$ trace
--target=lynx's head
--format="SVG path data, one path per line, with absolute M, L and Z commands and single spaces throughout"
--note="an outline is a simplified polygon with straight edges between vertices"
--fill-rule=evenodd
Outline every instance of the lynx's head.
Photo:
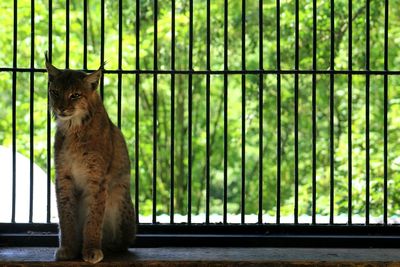
M 48 60 L 47 53 L 45 54 L 48 75 L 49 87 L 49 102 L 53 113 L 57 121 L 69 121 L 75 124 L 79 124 L 93 112 L 95 105 L 99 100 L 99 96 L 96 90 L 98 86 L 100 78 L 102 74 L 103 66 L 102 66 L 96 71 L 90 74 L 86 74 L 85 72 L 73 70 L 61 70 L 53 66 Z

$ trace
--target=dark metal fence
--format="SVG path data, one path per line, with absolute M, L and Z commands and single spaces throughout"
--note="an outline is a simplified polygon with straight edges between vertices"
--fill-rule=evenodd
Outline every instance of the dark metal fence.
M 159 69 L 158 30 L 158 0 L 151 2 L 154 10 L 153 19 L 153 69 L 146 69 L 141 65 L 140 40 L 148 37 L 141 34 L 141 6 L 145 1 L 136 0 L 136 13 L 131 15 L 135 18 L 135 65 L 130 69 L 123 69 L 123 36 L 122 22 L 124 2 L 120 0 L 118 4 L 118 61 L 116 69 L 106 69 L 104 74 L 117 75 L 117 126 L 122 126 L 122 83 L 124 75 L 134 75 L 135 113 L 133 159 L 136 210 L 141 212 L 140 199 L 141 182 L 139 160 L 141 156 L 139 147 L 141 141 L 139 104 L 142 75 L 153 75 L 152 130 L 152 212 L 150 225 L 140 222 L 138 245 L 185 245 L 188 241 L 192 245 L 253 245 L 300 246 L 308 244 L 326 246 L 399 246 L 399 229 L 395 224 L 388 222 L 388 130 L 389 76 L 399 76 L 400 70 L 389 70 L 389 0 L 384 1 L 383 69 L 371 69 L 370 55 L 371 51 L 370 36 L 370 1 L 365 1 L 365 69 L 353 70 L 353 16 L 353 1 L 347 1 L 348 19 L 347 39 L 348 59 L 347 69 L 337 69 L 335 62 L 335 1 L 330 0 L 330 69 L 319 69 L 317 53 L 318 43 L 318 1 L 312 0 L 312 39 L 307 41 L 312 44 L 312 60 L 310 69 L 301 69 L 300 64 L 300 43 L 299 0 L 294 1 L 294 68 L 287 69 L 281 68 L 281 4 L 279 0 L 275 2 L 276 27 L 266 29 L 263 19 L 264 15 L 263 3 L 272 1 L 259 0 L 258 19 L 258 67 L 249 69 L 246 47 L 246 1 L 242 0 L 241 35 L 241 70 L 233 70 L 229 68 L 228 20 L 229 0 L 224 0 L 223 31 L 224 44 L 223 69 L 211 69 L 211 0 L 206 0 L 205 69 L 195 70 L 193 65 L 194 41 L 194 0 L 188 1 L 189 8 L 188 29 L 189 38 L 187 69 L 177 69 L 175 60 L 176 50 L 176 0 L 171 0 L 171 55 L 170 69 Z M 13 11 L 13 54 L 12 67 L 0 66 L 0 72 L 11 74 L 12 103 L 9 107 L 12 111 L 12 188 L 11 220 L 0 224 L 0 245 L 28 244 L 33 245 L 54 245 L 56 228 L 51 219 L 52 127 L 51 116 L 47 114 L 47 188 L 43 190 L 47 196 L 47 221 L 41 225 L 33 223 L 33 210 L 34 160 L 35 147 L 34 132 L 35 76 L 46 71 L 35 64 L 43 59 L 35 58 L 35 0 L 30 1 L 31 19 L 30 65 L 27 69 L 18 66 L 19 47 L 18 42 L 18 14 L 21 3 L 14 0 Z M 347 77 L 348 110 L 347 121 L 352 122 L 353 89 L 353 76 L 365 76 L 365 222 L 353 224 L 353 146 L 352 123 L 347 124 L 348 204 L 346 225 L 335 222 L 335 77 L 340 75 Z M 170 168 L 170 196 L 169 223 L 159 223 L 157 218 L 158 190 L 158 123 L 158 84 L 160 76 L 169 76 L 171 96 L 170 131 L 170 165 L 175 166 L 174 161 L 178 152 L 175 147 L 176 121 L 176 75 L 187 75 L 187 154 L 187 223 L 177 224 L 175 218 L 175 167 Z M 383 77 L 383 135 L 383 188 L 382 193 L 383 205 L 382 223 L 370 224 L 371 177 L 370 142 L 370 80 L 372 76 Z M 29 197 L 29 218 L 24 224 L 16 223 L 17 167 L 17 95 L 19 91 L 17 77 L 21 73 L 29 73 L 29 125 L 30 190 Z M 228 114 L 229 84 L 230 77 L 241 76 L 241 133 L 240 222 L 236 224 L 228 223 L 228 197 L 230 190 L 228 184 L 229 133 Z M 204 175 L 205 191 L 205 218 L 202 224 L 193 223 L 192 213 L 193 152 L 193 109 L 196 104 L 193 100 L 193 79 L 195 75 L 205 77 L 205 171 Z M 258 100 L 258 193 L 257 221 L 250 225 L 246 220 L 246 115 L 246 97 L 247 79 L 250 75 L 257 76 L 259 81 Z M 221 224 L 210 223 L 211 187 L 211 80 L 214 75 L 223 77 L 223 182 Z M 311 163 L 311 211 L 309 224 L 300 224 L 299 199 L 299 163 L 299 145 L 302 141 L 299 135 L 299 79 L 303 76 L 311 77 Z M 326 76 L 329 80 L 329 116 L 322 119 L 329 120 L 329 221 L 323 224 L 317 222 L 317 167 L 318 163 L 317 146 L 318 121 L 317 112 L 317 76 Z M 282 179 L 281 175 L 283 146 L 282 133 L 282 78 L 286 75 L 293 76 L 293 137 L 294 165 L 293 176 L 293 221 L 289 224 L 281 223 Z M 265 192 L 264 157 L 265 127 L 264 94 L 268 87 L 265 83 L 266 76 L 276 76 L 276 169 L 275 222 L 265 222 L 264 199 L 269 197 Z M 265 31 L 276 31 L 276 49 L 276 69 L 264 69 Z M 88 0 L 83 0 L 83 70 L 88 70 Z M 70 56 L 73 52 L 70 46 L 70 0 L 66 0 L 65 10 L 66 25 L 65 32 L 65 68 L 71 67 Z M 107 57 L 105 51 L 105 0 L 100 3 L 100 62 L 104 62 Z M 48 55 L 52 61 L 54 43 L 53 24 L 53 0 L 48 0 Z M 104 79 L 100 87 L 100 93 L 104 98 Z

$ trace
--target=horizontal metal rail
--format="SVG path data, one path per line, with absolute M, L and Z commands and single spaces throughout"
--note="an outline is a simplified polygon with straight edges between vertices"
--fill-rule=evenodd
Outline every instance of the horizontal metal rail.
M 186 246 L 190 245 L 194 247 L 214 246 L 225 247 L 223 246 L 237 247 L 241 246 L 252 247 L 333 247 L 364 248 L 373 247 L 378 248 L 389 247 L 396 248 L 400 247 L 400 227 L 396 225 L 389 226 L 377 225 L 372 226 L 360 225 L 323 225 L 283 224 L 279 225 L 273 224 L 232 224 L 228 225 L 216 224 L 195 224 L 187 225 L 165 224 L 140 224 L 136 240 L 132 247 Z M 58 228 L 56 224 L 15 224 L 11 226 L 7 224 L 0 224 L 0 246 L 48 246 L 52 247 L 58 245 Z
M 390 75 L 400 75 L 400 70 L 349 70 L 345 69 L 341 70 L 336 69 L 334 70 L 301 70 L 283 69 L 279 70 L 273 69 L 247 70 L 177 70 L 179 69 L 171 70 L 165 70 L 161 69 L 155 70 L 138 70 L 134 69 L 128 70 L 121 70 L 105 69 L 103 72 L 106 74 L 163 74 L 170 75 L 174 74 L 191 75 L 225 75 L 223 74 L 232 75 L 258 75 L 262 74 L 267 75 L 269 74 L 274 75 L 282 74 L 280 75 L 294 75 L 292 74 L 307 75 L 313 74 L 322 75 Z M 46 69 L 38 68 L 20 68 L 4 67 L 0 67 L 0 72 L 35 72 L 42 73 L 46 72 Z M 96 71 L 94 69 L 92 70 L 84 70 L 90 72 Z

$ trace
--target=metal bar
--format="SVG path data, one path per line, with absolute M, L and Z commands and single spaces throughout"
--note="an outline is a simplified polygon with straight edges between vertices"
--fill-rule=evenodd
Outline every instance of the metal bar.
M 83 69 L 86 70 L 87 70 L 87 23 L 88 5 L 88 0 L 84 0 L 83 3 Z
M 101 35 L 100 42 L 100 65 L 105 63 L 105 58 L 105 12 L 105 0 L 101 0 L 101 10 L 100 14 L 101 18 L 100 27 L 100 37 Z M 101 75 L 100 89 L 100 93 L 101 99 L 104 99 L 104 72 L 102 76 Z
M 367 73 L 366 77 L 365 98 L 366 98 L 365 103 L 365 146 L 365 164 L 366 186 L 366 208 L 365 206 L 366 212 L 366 224 L 369 225 L 370 209 L 370 114 L 369 116 L 370 110 L 370 77 Z M 370 54 L 370 1 L 368 0 L 366 2 L 366 53 L 365 60 L 366 58 L 365 67 L 366 71 L 369 71 L 370 67 L 370 58 L 369 60 Z
M 154 73 L 153 78 L 153 171 L 152 188 L 153 194 L 152 198 L 153 202 L 152 219 L 153 224 L 156 223 L 157 198 L 157 143 L 158 139 L 157 138 L 158 106 L 157 78 L 157 73 Z M 158 10 L 158 0 L 154 0 L 154 5 L 153 16 L 154 20 L 154 56 L 153 69 L 156 70 L 158 69 Z
M 138 71 L 135 78 L 135 201 L 136 219 L 136 223 L 139 223 L 139 185 L 140 187 L 139 178 L 139 121 L 139 97 L 140 79 L 140 75 Z M 140 0 L 136 0 L 136 12 L 135 35 L 136 41 L 135 60 L 135 64 L 136 70 L 140 71 Z
M 35 1 L 31 0 L 31 44 L 30 51 L 31 55 L 30 60 L 30 67 L 32 70 L 30 73 L 30 109 L 29 113 L 30 119 L 29 141 L 30 145 L 30 168 L 29 166 L 30 172 L 30 191 L 29 200 L 30 198 L 29 207 L 29 222 L 32 223 L 33 215 L 33 201 L 34 201 L 33 197 L 34 189 L 33 190 L 34 182 L 34 124 L 34 75 L 33 68 L 34 70 L 35 52 Z
M 259 170 L 259 198 L 258 209 L 259 207 L 258 214 L 258 223 L 261 224 L 263 223 L 263 165 L 263 137 L 264 133 L 263 128 L 263 99 L 264 81 L 264 77 L 262 73 L 260 73 L 259 78 L 259 166 L 258 164 Z M 263 65 L 263 0 L 259 0 L 259 70 L 263 70 L 264 66 Z
M 385 226 L 389 222 L 387 221 L 388 217 L 388 160 L 388 76 L 386 73 L 384 76 L 384 156 L 384 201 L 383 205 L 384 205 L 383 219 Z M 389 20 L 389 0 L 385 0 L 385 6 L 384 10 L 385 14 L 384 35 L 384 69 L 387 73 L 388 69 L 388 42 Z
M 191 224 L 192 210 L 192 157 L 193 153 L 192 148 L 192 127 L 193 129 L 192 120 L 192 114 L 193 108 L 192 101 L 192 74 L 189 74 L 188 79 L 188 185 L 187 183 L 188 205 L 187 209 L 188 215 L 188 223 Z M 193 0 L 189 0 L 189 42 L 188 69 L 193 71 Z
M 335 155 L 334 146 L 334 76 L 332 72 L 330 75 L 330 102 L 329 106 L 330 110 L 330 120 L 329 118 L 330 126 L 330 224 L 334 224 L 334 164 L 334 153 Z M 330 30 L 331 34 L 330 39 L 331 37 L 330 50 L 330 69 L 334 71 L 335 65 L 334 61 L 335 57 L 335 36 L 334 13 L 334 0 L 331 0 L 330 3 L 331 7 L 330 18 Z
M 260 235 L 264 237 L 282 235 L 287 235 L 300 236 L 304 238 L 307 236 L 313 236 L 321 238 L 328 236 L 336 237 L 341 235 L 349 237 L 362 238 L 373 240 L 374 236 L 389 237 L 397 236 L 400 240 L 400 229 L 399 224 L 391 224 L 384 227 L 379 224 L 372 224 L 367 226 L 363 224 L 354 224 L 350 226 L 343 224 L 337 224 L 333 225 L 325 224 L 312 225 L 308 224 L 282 224 L 278 225 L 274 224 L 232 224 L 226 225 L 218 223 L 206 225 L 202 223 L 196 224 L 164 224 L 142 224 L 138 226 L 138 234 L 144 236 L 144 235 L 161 234 L 169 235 L 182 234 L 190 234 L 195 229 L 194 236 L 205 235 L 213 235 L 226 236 L 235 235 L 239 236 L 246 235 Z M 34 233 L 47 233 L 54 234 L 58 233 L 58 224 L 54 223 L 47 224 L 37 223 L 28 224 L 24 223 L 17 223 L 13 224 L 5 223 L 0 223 L 0 232 L 3 234 L 25 234 L 30 235 Z M 330 247 L 327 243 L 324 247 Z M 228 246 L 231 244 L 225 244 Z
M 312 224 L 316 224 L 316 184 L 317 186 L 316 179 L 317 157 L 316 149 L 317 147 L 317 120 L 316 115 L 317 111 L 316 106 L 316 79 L 317 59 L 317 0 L 313 0 L 313 36 L 312 43 L 313 41 L 312 54 L 312 68 L 314 71 L 312 74 Z
M 174 224 L 158 224 L 154 225 L 142 224 L 138 226 L 138 233 L 135 247 L 185 247 L 189 244 L 194 247 L 209 247 L 210 243 L 215 247 L 243 247 L 243 243 L 248 247 L 318 247 L 373 248 L 397 248 L 400 240 L 399 227 L 390 225 L 383 227 L 379 225 L 372 226 L 358 225 L 349 226 L 345 225 L 291 225 L 249 224 L 243 225 L 231 224 L 227 225 L 219 224 L 194 224 L 190 225 Z M 58 242 L 57 233 L 57 224 L 0 224 L 0 243 L 13 241 L 11 245 L 22 247 L 29 246 L 57 246 Z
M 246 74 L 241 74 L 242 96 L 242 134 L 241 161 L 242 168 L 241 179 L 241 223 L 243 224 L 245 223 L 246 203 L 245 205 L 246 199 Z M 242 46 L 242 70 L 246 70 L 246 38 L 245 40 L 246 32 L 246 0 L 242 0 L 242 34 L 241 38 Z
M 12 199 L 11 222 L 15 224 L 16 206 L 16 118 L 16 101 L 17 73 L 14 71 L 12 74 Z M 18 12 L 18 1 L 14 0 L 13 7 L 13 49 L 13 68 L 17 68 L 17 38 L 18 18 L 17 20 Z
M 227 191 L 228 181 L 228 76 L 225 72 L 224 77 L 224 155 L 223 159 L 224 165 L 224 181 L 223 192 L 224 190 L 223 199 L 224 197 L 223 204 L 223 223 L 227 224 L 227 197 L 228 189 Z M 224 0 L 224 70 L 228 70 L 228 0 Z
M 210 143 L 210 100 L 211 96 L 210 89 L 210 74 L 207 74 L 206 77 L 206 175 L 206 223 L 208 224 L 210 221 L 210 163 L 211 152 Z M 210 55 L 211 33 L 211 18 L 210 20 L 211 12 L 211 6 L 210 1 L 212 0 L 207 0 L 206 15 L 206 22 L 207 26 L 206 35 L 206 69 L 209 71 L 211 68 Z
M 319 75 L 349 75 L 347 74 L 363 76 L 367 74 L 371 76 L 381 76 L 385 75 L 392 76 L 396 76 L 400 75 L 400 70 L 370 70 L 369 72 L 365 70 L 328 70 L 330 69 L 322 70 L 323 69 L 315 70 L 298 70 L 298 71 L 291 69 L 269 69 L 261 70 L 257 69 L 239 70 L 186 70 L 178 69 L 174 70 L 160 69 L 156 70 L 144 69 L 139 70 L 133 69 L 128 70 L 126 69 L 121 71 L 114 69 L 104 70 L 104 74 L 118 74 L 119 71 L 123 74 L 145 74 L 152 75 L 156 74 L 169 75 L 173 74 L 188 75 L 190 74 L 195 75 L 208 75 L 206 74 L 215 75 L 240 75 L 244 74 L 249 75 L 292 75 L 296 74 L 303 75 L 310 75 L 314 74 Z M 32 69 L 26 68 L 0 67 L 0 72 L 27 72 L 29 73 Z M 47 69 L 41 68 L 36 68 L 32 71 L 36 73 L 45 73 Z M 98 69 L 87 70 L 90 71 L 95 71 Z
M 277 134 L 277 168 L 276 172 L 277 178 L 276 193 L 277 197 L 276 204 L 276 223 L 280 225 L 280 221 L 281 191 L 281 76 L 279 72 L 277 74 Z M 276 31 L 277 35 L 276 39 L 277 55 L 276 53 L 277 61 L 277 70 L 281 69 L 280 41 L 280 0 L 276 0 Z
M 301 248 L 308 248 L 312 247 L 325 248 L 336 248 L 338 247 L 350 249 L 356 249 L 363 248 L 368 249 L 372 247 L 377 248 L 389 248 L 398 249 L 398 244 L 400 241 L 399 235 L 383 235 L 379 234 L 374 236 L 363 235 L 359 236 L 351 234 L 347 235 L 339 235 L 331 233 L 324 235 L 275 234 L 266 235 L 260 234 L 229 234 L 221 235 L 217 234 L 201 235 L 191 232 L 187 234 L 178 233 L 170 234 L 161 233 L 157 234 L 148 233 L 144 234 L 138 234 L 135 243 L 135 248 L 156 248 L 160 251 L 160 247 L 186 247 L 188 243 L 193 247 L 209 247 L 210 243 L 215 247 L 224 248 L 229 244 L 230 248 L 237 247 L 243 247 L 243 243 L 249 248 L 259 247 L 263 248 L 268 247 L 281 247 L 289 250 L 294 247 Z M 7 235 L 7 240 L 13 239 L 13 246 L 17 246 L 19 251 L 24 251 L 24 247 L 37 247 L 38 245 L 48 247 L 54 247 L 58 246 L 58 235 L 54 233 L 44 235 L 38 232 L 34 232 L 30 234 L 25 233 L 12 235 L 14 234 Z M 193 255 L 191 250 L 187 255 Z M 0 242 L 4 240 L 0 235 Z M 153 229 L 157 225 L 151 225 Z
M 47 134 L 47 186 L 47 218 L 46 222 L 50 224 L 51 218 L 51 149 L 51 115 L 49 99 L 47 96 L 47 124 L 46 128 Z M 49 61 L 52 62 L 52 36 L 53 18 L 52 20 L 53 9 L 52 0 L 49 0 L 48 11 L 48 15 L 49 19 L 48 24 L 48 53 Z
M 123 44 L 122 46 L 123 38 L 123 34 L 122 30 L 123 26 L 122 17 L 123 13 L 122 12 L 123 8 L 122 4 L 122 0 L 118 0 L 118 70 L 117 91 L 117 122 L 118 128 L 121 128 L 122 118 L 122 73 L 119 71 L 122 70 L 122 62 Z
M 351 225 L 352 223 L 352 94 L 353 96 L 352 89 L 352 76 L 350 73 L 348 76 L 348 224 Z M 348 4 L 348 69 L 352 71 L 352 1 L 349 1 Z
M 299 74 L 295 72 L 294 79 L 294 188 L 294 223 L 296 224 L 298 223 L 299 209 L 299 166 L 299 155 L 298 138 L 299 104 Z M 296 0 L 295 3 L 295 65 L 295 70 L 299 70 L 299 0 Z
M 70 41 L 70 0 L 66 0 L 66 40 L 65 45 L 66 43 L 65 60 L 65 68 L 68 69 L 69 67 L 69 59 Z
M 171 141 L 170 152 L 171 167 L 170 174 L 171 178 L 170 185 L 170 224 L 174 223 L 174 215 L 175 211 L 174 207 L 175 191 L 174 193 L 175 185 L 175 176 L 174 172 L 175 168 L 175 113 L 175 75 L 173 72 L 171 75 L 171 132 L 170 143 Z M 175 0 L 172 0 L 171 15 L 171 69 L 175 71 L 175 48 L 176 44 L 175 37 L 175 13 L 176 5 Z

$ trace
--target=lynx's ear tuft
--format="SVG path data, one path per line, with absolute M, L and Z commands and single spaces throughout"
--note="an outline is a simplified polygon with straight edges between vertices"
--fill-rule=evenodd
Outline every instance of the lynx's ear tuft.
M 90 83 L 92 90 L 95 90 L 97 87 L 99 83 L 100 79 L 102 75 L 103 67 L 105 65 L 102 65 L 98 70 L 92 73 L 87 75 L 84 79 L 84 82 Z
M 104 70 L 105 65 L 109 62 L 105 61 L 103 62 L 102 63 L 99 68 L 99 69 Z
M 57 75 L 61 73 L 61 71 L 55 67 L 50 63 L 48 58 L 47 51 L 45 53 L 45 61 L 46 67 L 48 74 L 48 78 L 51 83 Z

